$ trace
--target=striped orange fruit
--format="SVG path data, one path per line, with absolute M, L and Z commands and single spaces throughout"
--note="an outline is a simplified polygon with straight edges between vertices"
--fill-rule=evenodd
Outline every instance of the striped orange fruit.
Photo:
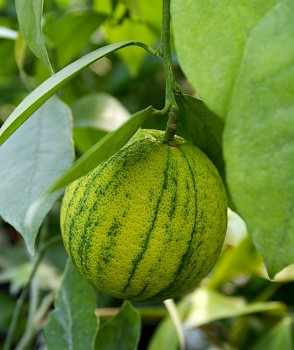
M 155 130 L 139 130 L 129 143 L 113 156 L 86 175 L 72 183 L 66 190 L 61 209 L 61 227 L 65 248 L 79 272 L 99 290 L 115 297 L 138 301 L 159 301 L 180 296 L 192 290 L 208 273 L 215 263 L 221 250 L 225 235 L 227 223 L 227 202 L 224 186 L 216 168 L 203 152 L 180 137 L 175 136 L 175 142 L 171 145 L 165 141 L 163 132 Z

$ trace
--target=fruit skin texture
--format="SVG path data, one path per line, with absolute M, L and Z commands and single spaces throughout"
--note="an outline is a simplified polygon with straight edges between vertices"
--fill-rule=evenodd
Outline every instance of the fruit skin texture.
M 159 301 L 180 296 L 189 292 L 206 276 L 215 263 L 222 248 L 227 226 L 227 203 L 225 189 L 216 168 L 203 152 L 193 145 L 176 136 L 172 147 L 163 138 L 164 133 L 156 130 L 139 130 L 126 146 L 109 159 L 81 178 L 70 184 L 66 190 L 61 209 L 61 231 L 66 250 L 79 272 L 100 291 L 118 298 L 139 301 Z

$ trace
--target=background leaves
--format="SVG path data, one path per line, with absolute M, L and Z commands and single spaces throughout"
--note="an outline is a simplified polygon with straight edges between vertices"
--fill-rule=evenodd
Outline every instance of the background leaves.
M 142 41 L 150 46 L 154 45 L 160 36 L 161 18 L 161 1 L 152 0 L 145 2 L 134 0 L 136 1 L 122 1 L 118 3 L 108 20 L 104 23 L 103 27 L 105 31 L 107 42 L 112 43 L 128 40 L 135 40 Z M 136 48 L 131 48 L 129 53 L 122 51 L 118 53 L 121 58 L 126 64 L 132 75 L 136 75 L 138 73 L 140 65 L 146 55 L 145 52 Z
M 61 68 L 79 56 L 79 54 L 89 40 L 89 36 L 101 25 L 106 17 L 104 14 L 97 13 L 87 10 L 82 11 L 76 11 L 68 13 L 60 18 L 52 18 L 46 21 L 46 24 L 44 30 L 50 41 L 52 48 L 54 51 L 54 56 L 56 61 L 57 67 Z
M 190 329 L 197 329 L 197 327 L 219 320 L 227 318 L 243 316 L 260 312 L 271 312 L 284 314 L 284 309 L 283 305 L 275 302 L 267 303 L 256 303 L 246 304 L 243 299 L 237 298 L 227 297 L 214 290 L 211 290 L 207 288 L 198 288 L 186 297 L 178 304 L 178 311 L 182 320 L 183 327 L 186 332 Z M 178 338 L 177 338 L 174 326 L 170 317 L 166 317 L 157 329 L 148 349 L 150 350 L 163 349 L 169 349 L 174 350 L 178 349 Z M 202 344 L 202 339 L 197 337 L 198 344 Z
M 74 77 L 86 67 L 95 61 L 114 51 L 127 46 L 134 45 L 133 41 L 126 42 L 105 46 L 90 53 L 67 66 L 53 76 L 49 78 L 40 85 L 27 96 L 17 107 L 9 117 L 1 128 L 0 133 L 0 145 L 7 140 L 22 123 L 29 118 L 32 113 L 39 107 L 62 86 Z

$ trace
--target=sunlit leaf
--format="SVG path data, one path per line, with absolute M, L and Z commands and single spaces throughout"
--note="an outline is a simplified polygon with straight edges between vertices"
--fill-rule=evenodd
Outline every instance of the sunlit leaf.
M 93 7 L 95 11 L 102 13 L 109 14 L 111 14 L 113 10 L 113 5 L 112 7 L 113 0 L 107 0 L 101 1 L 97 0 L 99 1 L 94 1 Z
M 294 264 L 291 264 L 279 272 L 275 277 L 275 281 L 278 282 L 284 283 L 286 282 L 290 282 L 294 281 Z
M 216 291 L 203 288 L 198 288 L 197 290 L 187 297 L 190 307 L 184 322 L 184 325 L 189 328 L 198 327 L 207 323 L 218 320 L 228 318 L 237 317 L 254 313 L 267 312 L 277 312 L 281 314 L 285 313 L 285 307 L 282 303 L 276 302 L 266 302 L 246 303 L 242 298 L 230 297 L 224 295 Z

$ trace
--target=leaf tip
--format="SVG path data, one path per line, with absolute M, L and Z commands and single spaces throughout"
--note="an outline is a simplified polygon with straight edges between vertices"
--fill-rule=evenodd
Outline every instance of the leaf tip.
M 27 243 L 27 248 L 30 255 L 33 256 L 35 255 L 35 249 L 34 242 L 30 243 Z
M 29 239 L 25 239 L 25 244 L 26 242 L 27 249 L 32 256 L 35 254 L 35 242 L 39 226 L 38 223 L 36 223 L 40 208 L 43 204 L 46 199 L 46 195 L 43 195 L 31 204 L 26 213 L 24 220 L 24 224 L 25 230 L 26 230 L 31 234 L 27 235 Z

